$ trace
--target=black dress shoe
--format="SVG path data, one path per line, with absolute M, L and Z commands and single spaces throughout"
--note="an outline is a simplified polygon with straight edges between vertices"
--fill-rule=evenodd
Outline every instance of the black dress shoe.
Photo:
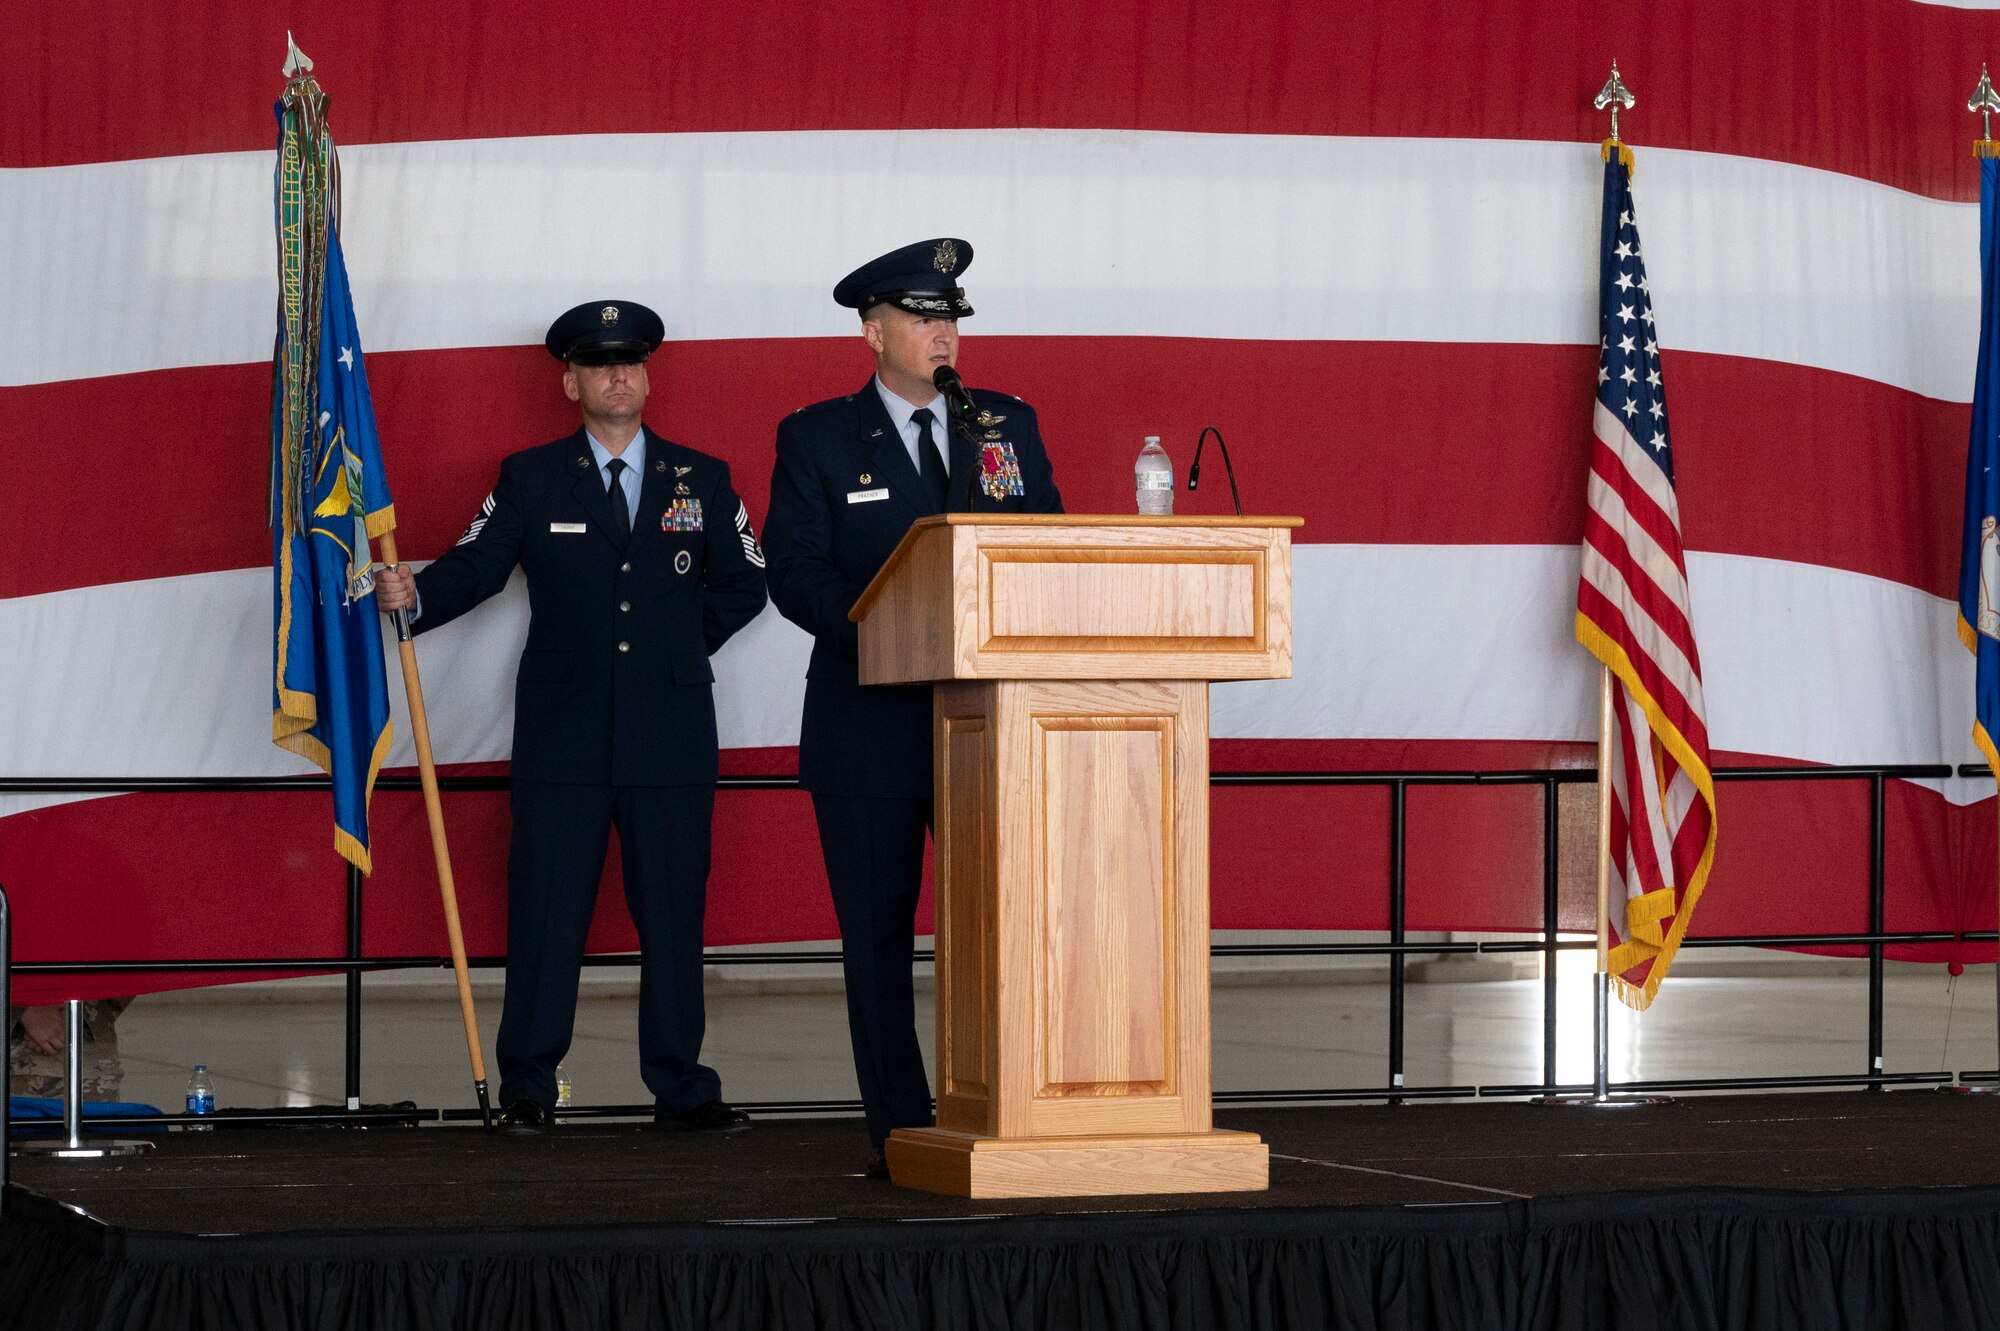
M 719 1099 L 710 1101 L 682 1114 L 670 1114 L 656 1113 L 654 1121 L 657 1127 L 670 1131 L 700 1132 L 717 1135 L 733 1135 L 748 1131 L 752 1125 L 748 1114 Z
M 554 1119 L 551 1110 L 537 1102 L 523 1099 L 515 1101 L 504 1107 L 499 1124 L 499 1131 L 502 1135 L 512 1137 L 528 1137 L 545 1135 Z
M 889 1180 L 892 1175 L 883 1149 L 877 1148 L 872 1153 L 864 1169 L 865 1176 L 871 1179 Z

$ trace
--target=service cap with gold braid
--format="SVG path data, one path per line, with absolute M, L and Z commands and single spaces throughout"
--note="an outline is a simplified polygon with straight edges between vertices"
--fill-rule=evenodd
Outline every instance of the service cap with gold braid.
M 973 249 L 969 242 L 956 238 L 936 238 L 904 246 L 857 268 L 834 287 L 835 303 L 864 313 L 877 304 L 888 303 L 911 313 L 934 318 L 959 319 L 975 313 L 956 279 L 972 262 Z

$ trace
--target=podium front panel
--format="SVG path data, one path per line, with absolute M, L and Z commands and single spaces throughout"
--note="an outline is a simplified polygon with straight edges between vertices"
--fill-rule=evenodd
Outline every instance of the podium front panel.
M 1206 1131 L 1209 1127 L 1206 684 L 1183 681 L 1115 682 L 993 681 L 940 684 L 936 697 L 940 778 L 938 883 L 939 1128 L 1011 1138 Z

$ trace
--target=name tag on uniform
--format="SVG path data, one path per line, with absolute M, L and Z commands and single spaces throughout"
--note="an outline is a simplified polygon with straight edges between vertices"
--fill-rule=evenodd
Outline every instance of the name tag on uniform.
M 846 497 L 848 503 L 853 504 L 885 500 L 889 497 L 889 491 L 886 487 L 877 489 L 849 492 Z
M 550 527 L 551 533 L 585 533 L 588 529 L 586 523 L 551 522 Z

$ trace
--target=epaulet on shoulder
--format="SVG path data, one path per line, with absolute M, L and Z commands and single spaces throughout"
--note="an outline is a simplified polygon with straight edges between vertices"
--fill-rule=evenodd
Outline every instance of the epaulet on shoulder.
M 975 396 L 982 396 L 999 399 L 1023 405 L 1027 405 L 1024 400 L 1013 394 L 1000 390 L 973 388 L 969 391 Z
M 795 416 L 815 414 L 830 410 L 834 408 L 853 403 L 853 395 L 847 395 L 814 403 L 798 408 L 791 414 Z
M 686 464 L 691 468 L 695 466 L 709 467 L 723 465 L 721 459 L 713 455 L 686 445 L 663 440 L 667 445 L 667 452 L 680 461 L 675 465 Z M 659 461 L 669 461 L 669 457 L 663 456 Z

